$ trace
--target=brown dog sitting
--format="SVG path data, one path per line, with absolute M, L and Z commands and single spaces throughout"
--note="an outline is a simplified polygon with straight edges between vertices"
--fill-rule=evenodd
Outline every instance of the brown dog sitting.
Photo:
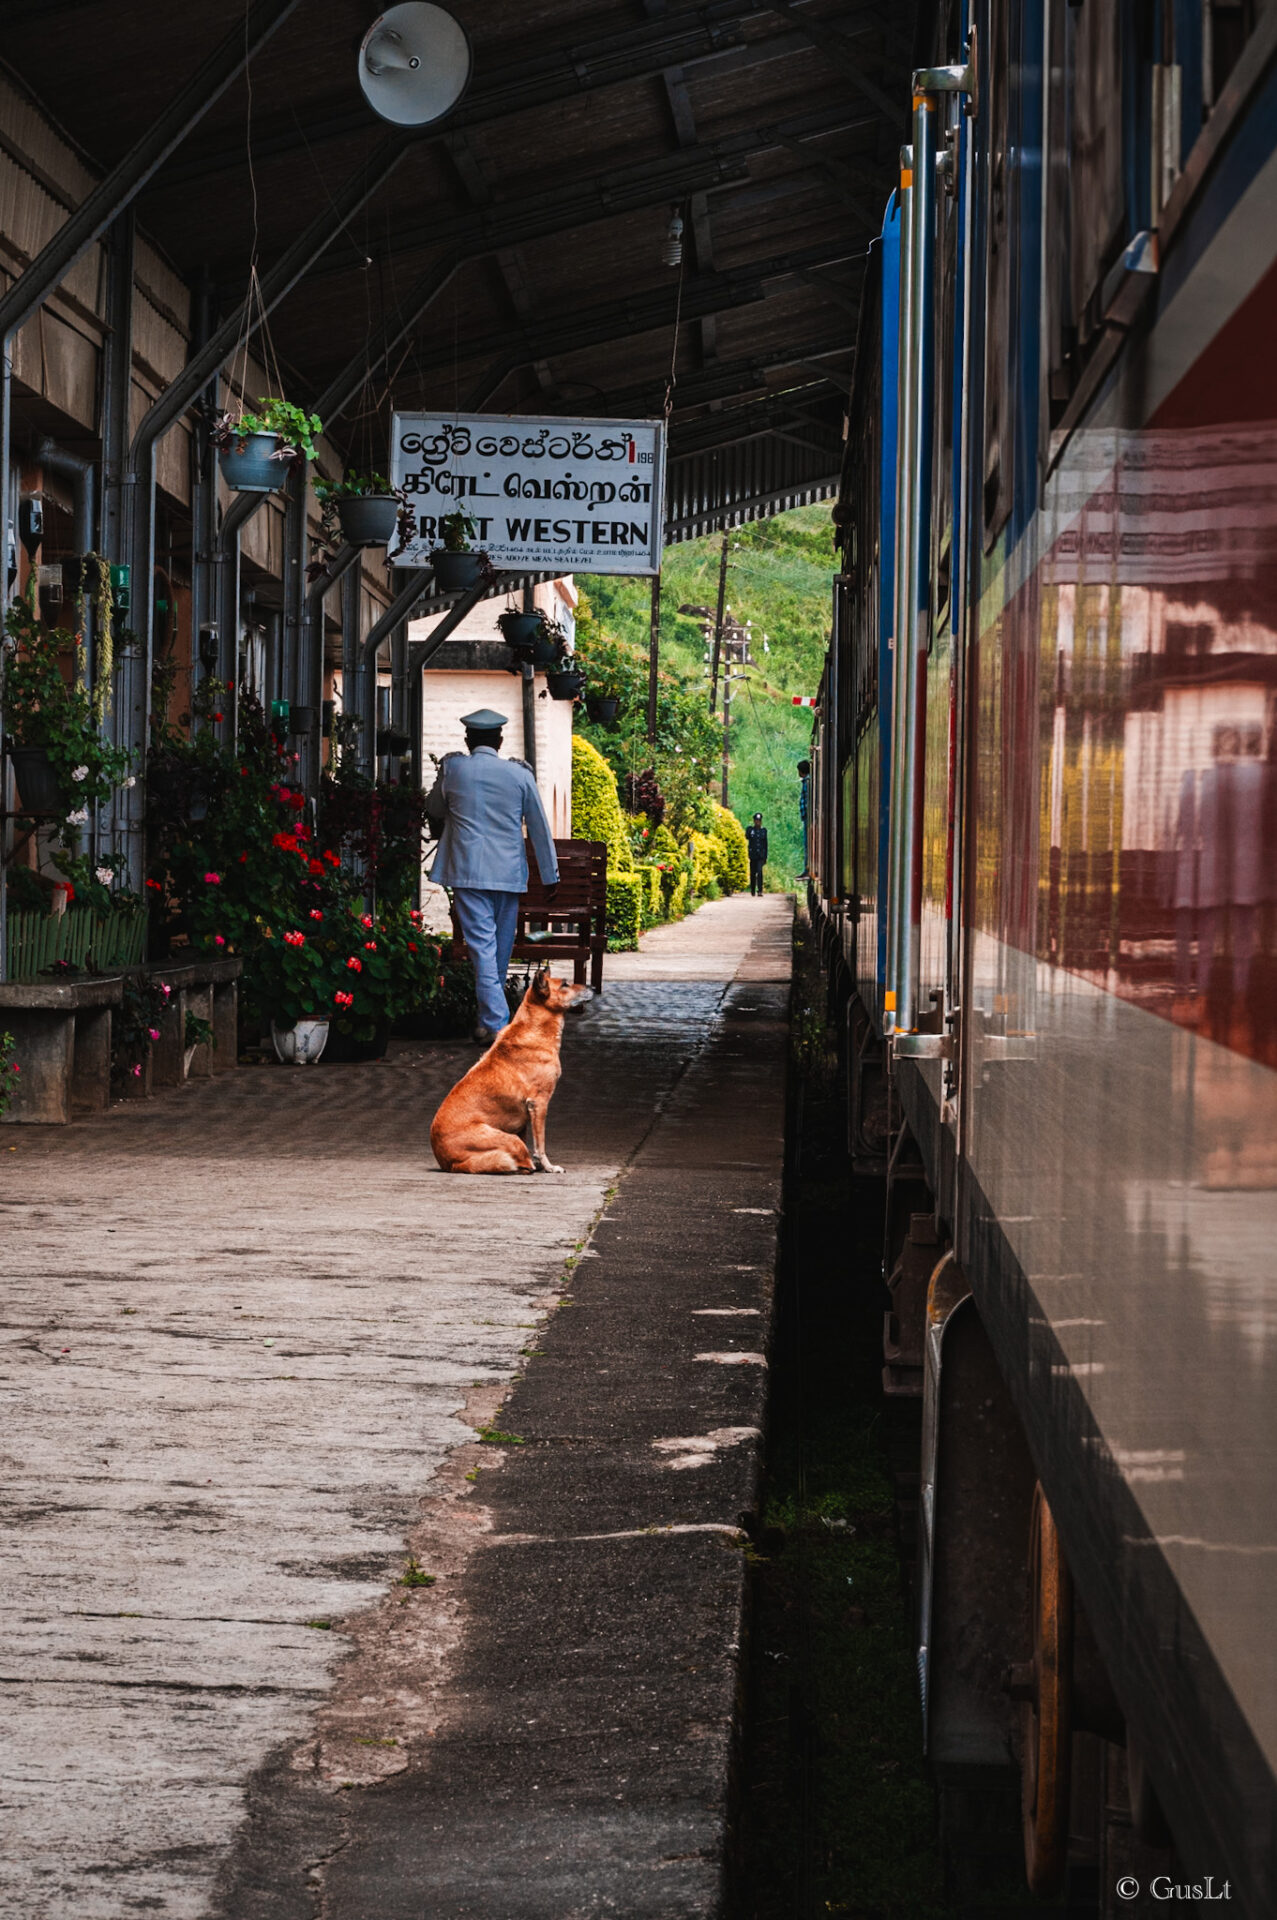
M 560 1052 L 564 1017 L 570 1009 L 592 996 L 589 987 L 555 979 L 547 967 L 539 968 L 516 1013 L 478 1062 L 448 1093 L 431 1122 L 430 1142 L 440 1168 L 446 1172 L 503 1174 L 563 1171 L 549 1161 L 546 1145 L 547 1108 L 560 1076 Z M 520 1136 L 530 1130 L 531 1152 Z

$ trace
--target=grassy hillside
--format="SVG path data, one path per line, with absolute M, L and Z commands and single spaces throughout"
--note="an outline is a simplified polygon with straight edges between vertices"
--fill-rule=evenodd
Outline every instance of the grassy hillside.
M 827 639 L 834 554 L 828 506 L 819 505 L 790 512 L 731 533 L 726 601 L 736 619 L 753 621 L 755 667 L 733 692 L 729 794 L 732 810 L 746 823 L 756 810 L 762 812 L 769 832 L 771 885 L 790 887 L 802 867 L 796 764 L 810 745 L 811 713 L 792 705 L 792 696 L 816 693 Z M 713 536 L 666 550 L 661 593 L 662 663 L 709 696 L 699 623 L 676 610 L 684 603 L 715 606 L 722 536 Z M 646 653 L 649 629 L 649 582 L 600 576 L 580 579 L 600 628 Z M 644 738 L 638 730 L 624 744 L 624 757 L 637 769 L 646 764 Z M 712 791 L 718 795 L 718 773 L 715 767 Z M 771 651 L 764 653 L 762 634 L 766 633 Z

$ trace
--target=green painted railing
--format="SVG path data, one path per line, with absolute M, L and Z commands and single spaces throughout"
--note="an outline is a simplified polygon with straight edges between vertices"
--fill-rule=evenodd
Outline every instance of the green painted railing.
M 9 910 L 5 975 L 11 980 L 33 980 L 58 961 L 100 972 L 139 965 L 146 954 L 147 908 L 141 904 L 109 915 L 99 915 L 89 908 L 72 905 L 61 915 L 44 914 L 32 909 Z

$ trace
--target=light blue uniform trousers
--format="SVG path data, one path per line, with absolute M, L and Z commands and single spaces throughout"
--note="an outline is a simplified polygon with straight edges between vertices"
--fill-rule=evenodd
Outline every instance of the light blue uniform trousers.
M 474 970 L 480 1023 L 494 1034 L 508 1023 L 510 1016 L 504 990 L 517 930 L 519 893 L 511 891 L 458 887 L 453 889 L 454 906 Z

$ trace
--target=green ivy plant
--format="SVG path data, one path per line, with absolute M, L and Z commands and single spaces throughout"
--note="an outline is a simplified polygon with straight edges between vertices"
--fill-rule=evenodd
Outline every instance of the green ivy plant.
M 476 523 L 470 515 L 462 509 L 438 519 L 438 531 L 444 551 L 451 553 L 468 553 L 474 550 L 473 543 L 477 536 Z
M 20 1067 L 13 1057 L 15 1044 L 12 1032 L 0 1032 L 0 1118 L 6 1113 L 15 1094 L 20 1076 Z
M 318 416 L 278 397 L 268 396 L 260 400 L 256 409 L 246 409 L 237 418 L 228 412 L 217 415 L 210 431 L 210 438 L 219 448 L 240 447 L 249 436 L 259 433 L 274 433 L 281 443 L 271 457 L 299 467 L 316 458 L 315 440 L 322 434 L 322 423 Z
M 58 834 L 66 857 L 75 856 L 79 829 L 88 823 L 90 808 L 107 800 L 120 784 L 131 784 L 129 752 L 104 740 L 95 717 L 93 699 L 83 680 L 83 648 L 68 631 L 47 626 L 23 600 L 15 600 L 6 612 L 4 628 L 7 641 L 0 692 L 5 732 L 14 746 L 42 749 L 47 755 L 68 813 Z

